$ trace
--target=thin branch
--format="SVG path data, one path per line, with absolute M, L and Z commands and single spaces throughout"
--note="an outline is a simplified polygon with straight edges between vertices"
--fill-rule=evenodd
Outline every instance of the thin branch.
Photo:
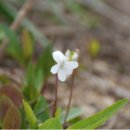
M 18 28 L 22 21 L 24 19 L 31 9 L 34 2 L 34 0 L 26 0 L 25 4 L 24 4 L 18 13 L 15 19 L 11 25 L 10 27 L 12 30 L 16 30 Z
M 15 31 L 16 29 L 17 31 L 17 29 L 20 25 L 23 19 L 24 19 L 31 9 L 32 6 L 34 2 L 34 0 L 26 0 L 25 4 L 24 4 L 18 13 L 15 19 L 11 25 L 10 28 Z M 4 51 L 8 44 L 8 39 L 4 39 L 2 44 L 0 48 L 0 54 L 1 54 L 0 58 L 1 58 L 4 52 Z

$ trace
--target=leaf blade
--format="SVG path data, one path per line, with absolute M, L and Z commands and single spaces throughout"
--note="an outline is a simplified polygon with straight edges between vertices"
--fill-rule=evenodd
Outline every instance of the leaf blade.
M 114 114 L 129 101 L 127 99 L 123 99 L 116 102 L 116 103 L 107 108 L 102 111 L 99 112 L 93 116 L 90 117 L 86 119 L 84 119 L 72 125 L 68 128 L 68 130 L 73 129 L 94 129 L 101 125 L 102 124 Z
M 38 99 L 37 103 L 35 105 L 33 111 L 34 109 L 34 112 L 38 119 L 39 120 L 42 122 L 48 119 L 49 119 L 50 115 L 49 109 L 48 108 L 48 104 L 43 96 L 40 96 Z
M 3 121 L 3 129 L 19 129 L 21 125 L 21 115 L 18 109 L 18 108 L 13 105 L 12 105 L 6 114 Z
M 43 123 L 39 125 L 39 128 L 42 129 L 62 129 L 62 126 L 59 120 L 59 118 L 55 117 L 53 118 L 51 118 L 49 119 Z
M 29 122 L 30 128 L 36 128 L 37 123 L 37 119 L 35 115 L 34 116 L 34 112 L 33 112 L 31 107 L 27 102 L 23 100 L 24 111 L 25 111 L 28 122 Z

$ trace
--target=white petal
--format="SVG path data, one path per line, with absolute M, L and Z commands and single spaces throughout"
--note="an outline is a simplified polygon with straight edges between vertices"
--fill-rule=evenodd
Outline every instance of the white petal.
M 63 82 L 67 79 L 67 75 L 65 69 L 59 69 L 58 72 L 58 79 Z
M 57 64 L 53 66 L 52 66 L 51 70 L 50 70 L 52 74 L 56 74 L 58 71 L 59 66 Z
M 78 66 L 78 62 L 74 61 L 70 61 L 65 63 L 65 67 L 69 69 L 73 69 L 72 70 L 77 68 Z
M 69 60 L 70 54 L 70 50 L 67 50 L 65 54 L 65 55 Z
M 68 76 L 72 74 L 73 72 L 73 70 L 71 69 L 66 69 L 66 73 Z
M 59 51 L 54 51 L 56 52 L 52 52 L 54 53 L 52 54 L 54 59 L 57 63 L 61 63 L 65 58 L 64 54 L 63 53 Z
M 72 60 L 76 61 L 78 58 L 78 54 L 77 53 L 73 53 L 75 54 L 72 56 Z

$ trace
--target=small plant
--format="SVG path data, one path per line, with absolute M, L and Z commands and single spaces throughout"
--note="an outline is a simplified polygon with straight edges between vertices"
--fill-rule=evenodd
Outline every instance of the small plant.
M 78 60 L 79 54 L 78 50 L 73 51 L 67 50 L 65 54 L 59 51 L 52 51 L 53 49 L 52 45 L 49 44 L 42 52 L 35 62 L 33 58 L 34 56 L 34 52 L 35 46 L 32 38 L 27 30 L 24 30 L 22 37 L 23 46 L 19 43 L 19 39 L 15 32 L 11 31 L 8 26 L 4 25 L 0 26 L 1 37 L 1 41 L 6 37 L 10 43 L 6 51 L 9 56 L 14 59 L 25 69 L 25 73 L 24 78 L 20 86 L 12 84 L 9 78 L 4 76 L 0 76 L 1 85 L 0 90 L 0 128 L 5 129 L 68 129 L 66 130 L 75 129 L 94 129 L 99 127 L 125 105 L 128 101 L 127 99 L 123 99 L 118 101 L 114 104 L 90 117 L 83 119 L 77 118 L 83 113 L 77 108 L 71 108 L 71 102 L 74 89 L 74 82 L 77 70 L 79 66 Z M 58 92 L 59 82 L 65 82 L 66 80 L 70 80 L 70 94 L 68 98 L 68 103 L 65 110 L 60 108 L 57 104 L 58 100 Z M 51 73 L 55 75 L 56 78 L 55 83 L 55 99 L 49 104 L 43 95 L 45 87 L 48 81 L 48 79 L 51 75 Z M 91 48 L 92 57 L 96 55 L 99 49 L 96 49 L 95 49 L 95 43 Z M 97 42 L 96 47 L 97 48 Z
M 70 51 L 68 50 L 65 55 L 62 52 L 58 51 L 53 52 L 52 55 L 56 63 L 51 69 L 51 73 L 55 74 L 56 78 L 55 91 L 55 96 L 52 114 L 48 119 L 44 121 L 39 123 L 39 119 L 36 116 L 31 107 L 28 103 L 23 100 L 23 104 L 25 113 L 26 113 L 26 117 L 28 121 L 30 127 L 28 128 L 47 129 L 68 129 L 66 130 L 75 129 L 94 129 L 98 127 L 106 121 L 118 111 L 121 107 L 125 105 L 128 101 L 127 99 L 123 99 L 116 102 L 116 103 L 109 107 L 88 118 L 80 120 L 71 124 L 68 120 L 70 109 L 71 100 L 72 96 L 73 89 L 72 89 L 74 84 L 75 70 L 79 66 L 78 63 L 78 53 L 75 51 Z M 57 105 L 58 82 L 60 81 L 64 82 L 68 79 L 66 78 L 70 78 L 71 79 L 70 94 L 66 112 L 65 113 L 63 117 L 61 110 Z M 43 116 L 44 118 L 45 111 L 42 111 Z M 47 110 L 48 108 L 44 109 Z M 73 120 L 75 118 L 74 116 Z M 42 105 L 42 100 L 41 103 Z

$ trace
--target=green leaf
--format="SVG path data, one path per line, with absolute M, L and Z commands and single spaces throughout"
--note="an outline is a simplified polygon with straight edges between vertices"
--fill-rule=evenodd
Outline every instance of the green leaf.
M 0 96 L 4 95 L 10 98 L 11 100 L 14 104 L 15 105 L 18 107 L 20 107 L 22 105 L 22 101 L 23 97 L 22 93 L 18 87 L 11 86 L 7 85 L 9 86 L 5 85 L 7 86 L 1 86 L 0 89 Z
M 9 97 L 8 97 L 4 95 L 2 96 L 0 96 L 0 123 L 1 121 L 0 125 L 2 123 L 3 119 L 7 112 L 11 105 L 12 107 L 13 104 Z
M 101 49 L 101 45 L 100 44 L 97 40 L 93 39 L 90 43 L 89 46 L 88 50 L 89 49 L 90 56 L 93 58 L 95 58 L 99 53 Z
M 0 31 L 0 43 L 3 39 L 7 38 L 6 37 L 5 33 L 1 30 Z
M 39 125 L 39 129 L 62 129 L 62 126 L 59 120 L 59 118 L 55 117 L 53 118 L 51 118 L 46 121 L 43 123 L 42 123 Z
M 40 96 L 38 99 L 38 100 L 35 106 L 34 105 L 34 110 L 33 108 L 35 115 L 36 115 L 38 120 L 41 122 L 42 122 L 50 118 L 50 114 L 48 106 L 48 104 L 43 96 Z
M 61 108 L 60 107 L 58 108 L 57 109 L 55 113 L 55 117 L 59 118 L 60 121 L 61 119 Z
M 28 29 L 36 39 L 40 42 L 43 47 L 45 47 L 49 45 L 50 44 L 49 40 L 45 37 L 45 35 L 38 30 L 37 27 L 34 26 L 34 24 L 32 24 L 32 22 L 27 19 L 24 19 L 21 24 L 21 26 Z M 1 14 L 5 14 L 10 20 L 11 21 L 12 21 L 16 18 L 17 12 L 16 8 L 14 7 L 10 4 L 9 3 L 8 1 L 3 0 L 1 1 L 0 2 L 0 12 Z
M 80 116 L 81 116 L 82 112 L 80 109 L 76 108 L 71 108 L 68 114 L 67 120 L 66 121 L 68 122 Z M 62 115 L 62 124 L 64 122 L 65 114 L 64 112 Z
M 27 120 L 28 120 L 30 127 L 31 128 L 36 128 L 37 126 L 37 119 L 33 111 L 32 110 L 31 106 L 26 102 L 23 100 L 24 112 L 25 110 Z
M 21 113 L 21 129 L 27 129 L 28 128 L 28 124 L 26 120 L 26 114 L 23 107 L 22 107 L 19 109 Z
M 3 24 L 1 25 L 0 26 L 0 30 L 4 32 L 4 33 L 8 39 L 9 43 L 8 45 L 7 52 L 14 58 L 21 63 L 24 63 L 23 56 L 23 55 L 19 41 L 18 37 L 17 36 L 14 31 L 13 31 L 7 26 Z
M 35 72 L 35 68 L 31 62 L 30 64 L 28 64 L 26 72 L 25 80 L 24 85 L 25 86 L 23 92 L 26 98 L 27 99 L 31 101 L 31 100 L 35 100 L 38 96 L 38 92 L 35 86 L 36 85 L 35 82 L 37 81 L 35 81 L 37 78 Z
M 17 107 L 16 108 L 13 104 L 9 109 L 5 116 L 3 120 L 3 127 L 2 125 L 3 129 L 20 129 L 21 125 L 21 116 L 20 112 Z
M 44 78 L 44 73 L 42 68 L 37 68 L 39 69 L 35 69 L 35 87 L 40 94 L 42 88 L 44 84 L 44 80 L 45 76 Z
M 68 130 L 73 129 L 94 129 L 100 126 L 101 125 L 117 112 L 119 109 L 120 111 L 120 108 L 124 106 L 128 101 L 127 99 L 123 99 L 118 101 L 117 102 L 104 110 L 100 112 L 99 112 L 93 116 L 90 117 L 86 119 L 84 119 L 72 125 L 68 128 Z
M 41 56 L 38 61 L 37 68 L 37 69 L 42 68 L 43 68 L 43 71 L 46 77 L 48 77 L 48 76 L 50 73 L 50 69 L 54 63 L 54 61 L 52 57 L 52 45 L 48 45 L 45 49 L 42 55 Z
M 34 47 L 33 40 L 30 33 L 29 33 L 27 29 L 23 29 L 22 34 L 22 49 L 25 60 L 30 60 L 28 59 L 32 58 L 33 52 Z

